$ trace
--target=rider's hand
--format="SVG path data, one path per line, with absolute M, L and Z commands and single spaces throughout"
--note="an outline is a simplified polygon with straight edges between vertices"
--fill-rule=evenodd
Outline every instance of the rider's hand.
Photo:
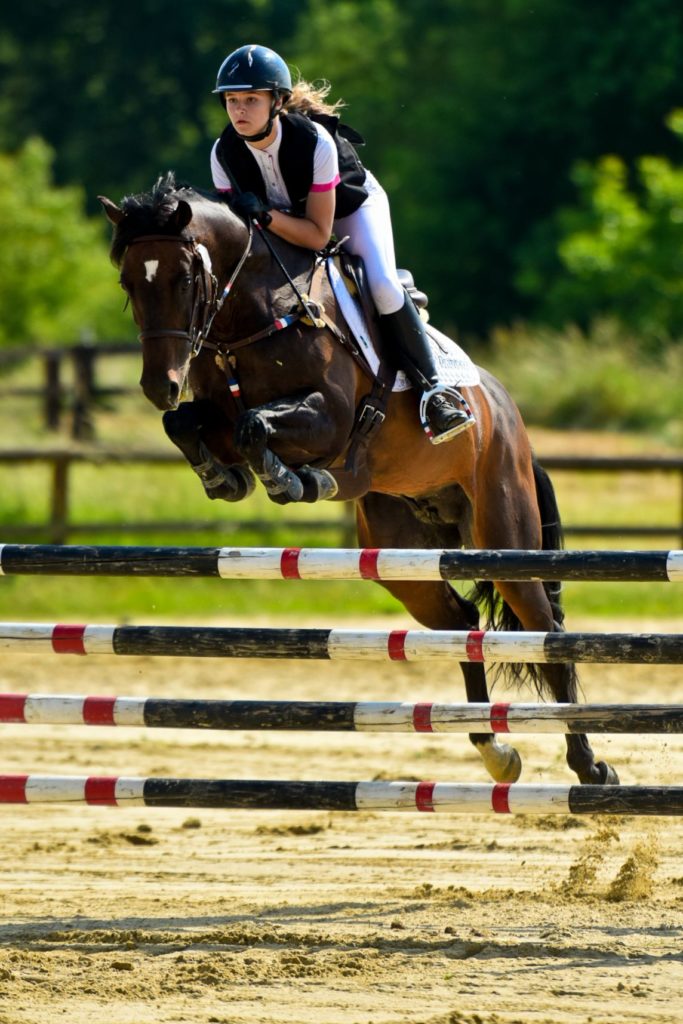
M 256 219 L 261 226 L 266 227 L 269 225 L 272 219 L 269 210 L 270 209 L 258 196 L 251 192 L 243 192 L 236 196 L 231 204 L 232 209 L 239 215 L 248 220 Z

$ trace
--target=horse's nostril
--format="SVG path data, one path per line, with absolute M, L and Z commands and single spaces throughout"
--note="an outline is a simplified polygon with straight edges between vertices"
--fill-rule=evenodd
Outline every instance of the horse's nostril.
M 168 388 L 169 399 L 176 405 L 179 397 L 180 389 L 178 383 L 172 380 L 169 383 L 169 390 Z

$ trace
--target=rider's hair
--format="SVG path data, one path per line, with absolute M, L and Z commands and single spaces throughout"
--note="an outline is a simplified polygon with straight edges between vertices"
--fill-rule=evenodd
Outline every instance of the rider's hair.
M 284 112 L 290 111 L 307 115 L 313 113 L 318 113 L 336 115 L 345 104 L 341 99 L 332 103 L 325 102 L 331 89 L 331 84 L 325 80 L 321 80 L 313 82 L 308 82 L 303 79 L 300 79 L 293 84 L 292 92 L 286 99 L 283 106 Z

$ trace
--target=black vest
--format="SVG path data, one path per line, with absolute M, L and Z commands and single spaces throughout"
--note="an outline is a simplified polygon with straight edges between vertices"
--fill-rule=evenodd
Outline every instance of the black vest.
M 280 117 L 282 136 L 278 155 L 280 170 L 292 204 L 291 212 L 297 216 L 304 216 L 307 198 L 313 182 L 313 163 L 318 134 L 311 121 L 319 122 L 332 135 L 338 151 L 340 180 L 336 187 L 335 219 L 348 216 L 360 207 L 369 194 L 364 186 L 365 171 L 352 144 L 365 141 L 353 129 L 339 123 L 337 116 L 316 113 L 310 117 L 295 113 L 288 113 Z M 253 192 L 266 202 L 266 189 L 259 167 L 248 146 L 239 136 L 230 123 L 217 141 L 216 154 L 223 169 L 231 180 L 242 192 Z

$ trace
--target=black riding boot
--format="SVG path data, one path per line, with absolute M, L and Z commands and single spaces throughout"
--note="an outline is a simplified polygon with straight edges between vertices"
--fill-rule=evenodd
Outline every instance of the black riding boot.
M 473 424 L 474 419 L 460 393 L 453 387 L 439 385 L 438 374 L 424 324 L 411 298 L 406 294 L 403 307 L 394 313 L 380 316 L 380 325 L 391 347 L 391 351 L 396 352 L 399 364 L 415 388 L 423 393 L 420 408 L 423 425 L 433 443 L 437 444 L 450 439 Z

